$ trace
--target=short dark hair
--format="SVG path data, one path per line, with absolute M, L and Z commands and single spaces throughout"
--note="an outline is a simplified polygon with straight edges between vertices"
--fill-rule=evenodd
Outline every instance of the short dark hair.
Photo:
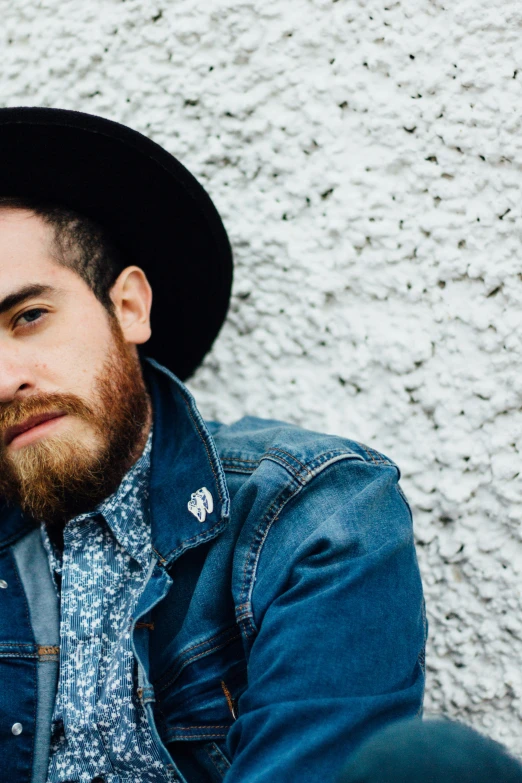
M 0 209 L 25 209 L 31 211 L 54 229 L 53 245 L 51 249 L 53 256 L 57 263 L 76 272 L 87 284 L 97 298 L 105 308 L 112 319 L 116 317 L 114 306 L 109 293 L 119 274 L 128 264 L 122 253 L 104 228 L 91 219 L 69 208 L 28 198 L 0 196 Z

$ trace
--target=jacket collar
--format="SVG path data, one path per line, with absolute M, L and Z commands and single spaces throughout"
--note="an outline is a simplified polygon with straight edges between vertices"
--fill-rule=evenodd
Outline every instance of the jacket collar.
M 152 359 L 146 358 L 143 363 L 143 374 L 152 399 L 154 426 L 151 459 L 150 488 L 150 506 L 153 547 L 163 563 L 171 562 L 186 549 L 197 545 L 213 538 L 223 530 L 228 520 L 230 503 L 224 472 L 213 440 L 197 408 L 193 397 L 183 383 L 170 371 Z M 194 493 L 204 488 L 210 493 L 213 509 L 204 511 L 201 521 L 190 511 L 188 505 Z
M 165 367 L 148 357 L 142 362 L 143 375 L 152 400 L 154 424 L 151 457 L 150 480 L 150 505 L 152 545 L 162 564 L 167 564 L 177 558 L 184 550 L 214 538 L 223 530 L 228 520 L 230 502 L 223 469 L 213 440 L 197 408 L 193 397 L 183 383 Z M 22 513 L 19 507 L 8 507 L 4 504 L 0 509 L 0 548 L 6 547 L 30 530 L 36 523 Z M 201 522 L 187 507 L 192 495 L 204 487 L 210 495 L 214 509 L 200 513 Z

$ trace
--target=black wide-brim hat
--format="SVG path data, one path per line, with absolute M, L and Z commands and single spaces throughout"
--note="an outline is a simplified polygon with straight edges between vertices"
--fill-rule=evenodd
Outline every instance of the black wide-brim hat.
M 152 287 L 151 339 L 140 348 L 140 354 L 151 356 L 184 380 L 191 375 L 210 348 L 224 321 L 229 302 L 232 279 L 232 253 L 226 232 L 218 213 L 206 191 L 179 161 L 156 143 L 134 130 L 104 118 L 74 111 L 36 107 L 0 108 L 0 195 L 32 198 L 68 207 L 89 217 L 105 228 L 128 262 L 143 268 Z

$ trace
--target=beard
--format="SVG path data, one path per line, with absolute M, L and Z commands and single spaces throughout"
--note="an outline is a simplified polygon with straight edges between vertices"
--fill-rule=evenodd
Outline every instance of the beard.
M 93 509 L 117 489 L 123 477 L 141 454 L 147 439 L 152 413 L 150 398 L 143 377 L 139 357 L 125 341 L 118 321 L 110 317 L 110 326 L 113 339 L 108 356 L 101 370 L 95 377 L 95 401 L 91 403 L 73 394 L 61 393 L 35 395 L 0 407 L 0 433 L 21 423 L 29 417 L 57 409 L 80 418 L 94 431 L 98 445 L 94 447 L 82 441 L 78 434 L 67 430 L 42 437 L 11 452 L 0 437 L 0 493 L 9 504 L 18 504 L 26 514 L 46 524 L 50 530 L 61 531 L 69 519 Z

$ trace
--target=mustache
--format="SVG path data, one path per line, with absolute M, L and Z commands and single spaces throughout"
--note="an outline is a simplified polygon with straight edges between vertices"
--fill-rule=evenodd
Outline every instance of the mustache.
M 0 432 L 5 432 L 8 428 L 22 425 L 29 417 L 44 415 L 59 409 L 65 413 L 75 415 L 88 420 L 93 419 L 95 413 L 91 407 L 80 398 L 72 394 L 62 394 L 55 393 L 34 395 L 25 399 L 6 404 L 0 406 Z

